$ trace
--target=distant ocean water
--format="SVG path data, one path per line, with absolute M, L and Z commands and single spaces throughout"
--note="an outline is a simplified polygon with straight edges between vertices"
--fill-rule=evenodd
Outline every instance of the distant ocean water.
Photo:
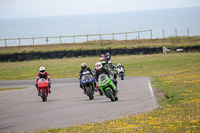
M 78 35 L 95 34 L 127 32 L 146 30 L 153 30 L 153 38 L 159 38 L 163 36 L 163 28 L 165 31 L 165 37 L 175 36 L 175 27 L 177 30 L 178 36 L 187 36 L 187 28 L 190 28 L 190 36 L 200 35 L 200 7 L 192 7 L 190 8 L 168 9 L 162 10 L 142 11 L 138 11 L 117 13 L 101 14 L 84 15 L 64 16 L 54 17 L 32 18 L 28 18 L 6 19 L 0 19 L 0 39 L 19 38 L 41 37 L 64 36 Z M 149 35 L 141 34 L 141 38 L 145 38 Z M 4 42 L 0 41 L 0 46 L 4 46 Z

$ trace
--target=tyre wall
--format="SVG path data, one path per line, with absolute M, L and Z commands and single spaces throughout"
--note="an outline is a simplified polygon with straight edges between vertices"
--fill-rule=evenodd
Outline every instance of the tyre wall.
M 128 55 L 147 54 L 154 54 L 163 53 L 162 48 L 129 48 L 131 49 L 122 48 L 120 49 L 108 49 L 90 50 L 85 50 L 71 51 L 73 50 L 67 51 L 62 51 L 44 52 L 38 52 L 26 53 L 22 53 L 6 54 L 0 55 L 0 61 L 3 62 L 9 61 L 13 62 L 18 61 L 26 61 L 44 59 L 49 59 L 62 58 L 67 57 L 65 58 L 76 57 L 82 56 L 80 57 L 93 56 L 99 56 L 103 53 L 107 53 L 108 52 L 112 55 L 123 55 L 127 54 Z M 200 46 L 194 46 L 192 47 L 188 47 L 182 48 L 184 52 L 196 51 L 200 51 Z

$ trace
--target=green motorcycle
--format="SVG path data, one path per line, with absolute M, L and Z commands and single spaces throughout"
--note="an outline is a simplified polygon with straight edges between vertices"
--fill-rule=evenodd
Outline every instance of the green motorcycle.
M 98 82 L 99 82 L 98 86 L 103 93 L 106 97 L 111 98 L 109 99 L 113 102 L 118 100 L 117 94 L 118 90 L 117 92 L 116 87 L 110 78 L 105 74 L 101 74 L 99 77 Z

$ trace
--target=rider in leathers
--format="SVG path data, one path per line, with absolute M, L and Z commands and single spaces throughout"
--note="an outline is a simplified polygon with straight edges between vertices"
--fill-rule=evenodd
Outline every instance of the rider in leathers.
M 83 73 L 87 71 L 93 76 L 94 74 L 94 72 L 92 71 L 93 70 L 86 66 L 88 65 L 86 63 L 82 63 L 81 65 L 81 69 L 79 73 L 80 87 L 81 88 L 82 88 L 81 79 L 83 75 Z
M 43 66 L 42 65 L 39 69 L 40 72 L 37 73 L 37 76 L 35 80 L 35 85 L 38 90 L 38 83 L 39 79 L 43 78 L 47 80 L 48 80 L 49 92 L 50 93 L 51 93 L 51 89 L 50 91 L 51 85 L 51 79 L 49 74 L 46 70 L 45 72 L 45 67 Z M 39 95 L 39 94 L 38 93 L 38 95 Z
M 110 79 L 110 75 L 111 75 L 109 70 L 105 67 L 104 68 L 101 62 L 97 62 L 95 65 L 94 77 L 97 83 L 98 81 L 98 79 L 101 74 L 106 74 Z M 113 81 L 117 89 L 117 87 L 116 80 L 113 79 Z
M 117 67 L 113 64 L 111 60 L 109 60 L 108 63 L 108 67 L 111 72 L 112 73 L 115 80 L 117 79 Z

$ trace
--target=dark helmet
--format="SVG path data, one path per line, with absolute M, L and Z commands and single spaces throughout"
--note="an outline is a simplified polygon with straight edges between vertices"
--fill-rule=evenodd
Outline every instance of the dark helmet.
M 107 56 L 111 55 L 107 52 L 106 55 Z
M 86 63 L 82 63 L 81 66 L 82 69 L 86 69 L 87 68 L 87 64 Z

